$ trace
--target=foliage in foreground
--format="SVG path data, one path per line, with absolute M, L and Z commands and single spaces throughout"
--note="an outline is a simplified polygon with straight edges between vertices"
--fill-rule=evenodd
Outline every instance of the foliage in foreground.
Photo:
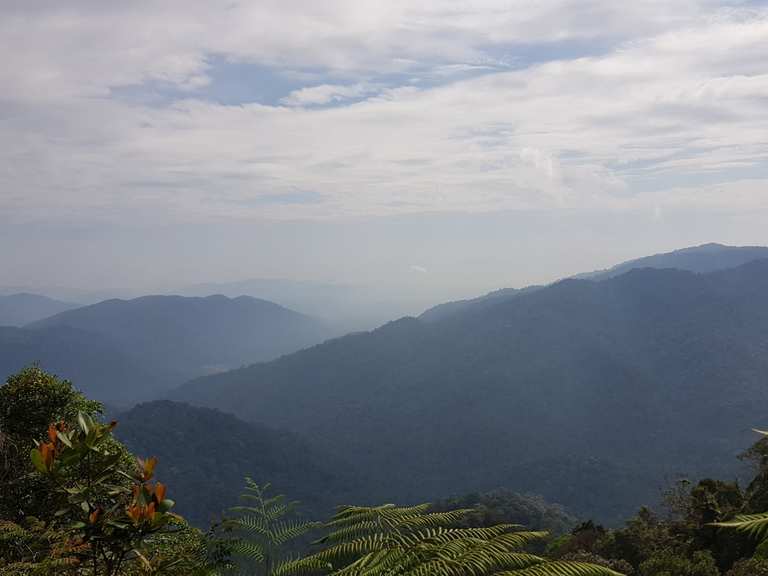
M 321 574 L 354 576 L 402 575 L 495 576 L 617 576 L 617 572 L 605 567 L 587 563 L 564 561 L 551 561 L 524 551 L 525 545 L 548 536 L 546 532 L 520 531 L 521 526 L 505 524 L 488 527 L 455 527 L 470 514 L 471 510 L 457 510 L 445 512 L 429 512 L 429 504 L 410 507 L 398 507 L 392 504 L 375 507 L 343 507 L 326 526 L 332 531 L 318 542 L 325 546 L 322 550 L 304 558 L 283 564 L 274 571 L 277 576 Z
M 30 451 L 38 440 L 46 434 L 50 423 L 63 421 L 73 424 L 79 412 L 94 418 L 103 410 L 98 402 L 88 400 L 73 387 L 71 382 L 57 378 L 36 366 L 31 366 L 9 377 L 6 383 L 0 387 L 0 518 L 21 522 L 26 516 L 33 516 L 47 521 L 58 507 L 56 502 L 52 502 L 52 487 L 48 478 L 35 473 L 29 457 Z M 110 448 L 116 452 L 121 451 L 127 459 L 128 453 L 115 441 Z
M 66 574 L 97 576 L 105 575 L 162 574 L 177 576 L 204 573 L 207 568 L 206 544 L 201 533 L 170 512 L 173 502 L 166 497 L 166 486 L 152 480 L 157 459 L 136 460 L 111 434 L 116 422 L 105 424 L 95 420 L 101 406 L 84 398 L 72 385 L 33 366 L 10 378 L 0 391 L 0 574 L 19 576 Z
M 274 568 L 284 563 L 286 558 L 285 547 L 311 530 L 320 526 L 317 522 L 305 521 L 291 517 L 297 503 L 288 501 L 284 495 L 267 496 L 270 484 L 259 486 L 252 478 L 246 478 L 246 490 L 241 496 L 244 504 L 230 509 L 231 516 L 224 521 L 222 528 L 231 532 L 232 537 L 222 541 L 225 550 L 236 557 L 240 557 L 245 563 L 255 566 L 255 574 L 272 574 Z

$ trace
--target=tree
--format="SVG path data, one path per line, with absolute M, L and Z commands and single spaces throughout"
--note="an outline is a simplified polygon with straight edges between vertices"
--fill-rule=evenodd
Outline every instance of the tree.
M 696 551 L 690 559 L 684 556 L 679 555 L 672 551 L 664 551 L 656 554 L 640 564 L 638 571 L 639 576 L 719 576 L 720 573 L 711 554 L 707 551 Z
M 246 488 L 240 498 L 250 504 L 231 508 L 230 512 L 236 516 L 225 519 L 222 527 L 233 532 L 234 538 L 224 541 L 225 549 L 249 562 L 257 564 L 257 573 L 268 575 L 272 574 L 274 569 L 285 562 L 285 545 L 302 536 L 311 530 L 321 525 L 317 523 L 287 518 L 295 509 L 297 503 L 287 501 L 285 495 L 267 496 L 270 485 L 260 486 L 250 478 L 246 478 Z
M 61 520 L 64 534 L 69 543 L 67 556 L 80 565 L 88 566 L 93 575 L 113 576 L 119 574 L 124 562 L 139 561 L 149 570 L 171 567 L 175 560 L 160 560 L 162 566 L 154 566 L 142 549 L 150 536 L 161 531 L 176 516 L 169 512 L 175 503 L 166 497 L 166 487 L 160 482 L 151 483 L 157 462 L 155 458 L 138 461 L 131 475 L 119 469 L 121 454 L 110 449 L 111 432 L 117 423 L 101 424 L 81 412 L 77 417 L 77 426 L 71 429 L 65 421 L 49 425 L 46 440 L 30 451 L 30 457 L 37 472 L 52 481 L 56 490 L 64 499 L 65 505 L 53 514 Z
M 51 513 L 50 490 L 47 479 L 39 475 L 31 475 L 33 468 L 29 458 L 29 452 L 36 440 L 45 435 L 50 423 L 62 421 L 73 424 L 78 413 L 93 417 L 102 412 L 102 406 L 97 402 L 88 400 L 74 388 L 71 382 L 57 378 L 36 366 L 31 366 L 8 378 L 6 383 L 0 387 L 0 517 L 16 521 L 31 515 L 46 520 Z M 114 450 L 121 450 L 126 460 L 129 454 L 114 441 Z
M 376 507 L 343 506 L 327 525 L 331 532 L 318 542 L 326 548 L 311 555 L 282 565 L 275 571 L 279 576 L 314 574 L 374 576 L 385 575 L 411 576 L 422 575 L 470 576 L 618 576 L 617 572 L 605 567 L 586 563 L 550 560 L 522 551 L 526 545 L 547 536 L 546 532 L 520 531 L 521 526 L 505 524 L 488 527 L 456 527 L 473 511 L 459 510 L 430 513 L 428 504 L 405 508 L 389 504 Z

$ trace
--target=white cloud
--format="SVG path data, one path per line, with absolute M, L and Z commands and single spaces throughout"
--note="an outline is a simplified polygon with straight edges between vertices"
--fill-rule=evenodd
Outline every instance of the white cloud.
M 617 3 L 612 1 L 467 2 L 449 1 L 423 5 L 403 1 L 261 2 L 240 3 L 180 2 L 23 3 L 0 10 L 0 54 L 0 211 L 20 219 L 44 213 L 53 218 L 112 218 L 148 212 L 174 220 L 219 217 L 321 218 L 440 210 L 571 209 L 594 205 L 647 210 L 683 203 L 718 208 L 764 204 L 768 186 L 754 171 L 768 172 L 768 63 L 768 10 L 722 9 L 707 1 Z M 212 56 L 300 70 L 318 68 L 329 79 L 286 94 L 281 107 L 256 104 L 228 106 L 196 99 L 194 88 L 210 81 Z M 492 48 L 510 50 L 520 43 L 585 39 L 611 47 L 603 56 L 555 60 L 515 70 L 499 68 L 478 78 L 455 80 L 429 89 L 404 86 L 381 90 L 379 75 L 411 69 L 439 71 L 484 65 Z M 111 98 L 114 89 L 150 81 L 166 82 L 189 92 L 171 105 L 152 107 Z M 279 204 L 258 200 L 299 190 L 314 190 L 323 202 Z M 702 188 L 697 178 L 717 170 L 729 174 L 730 183 Z M 359 75 L 366 81 L 338 80 Z
M 337 85 L 325 84 L 309 87 L 307 87 L 292 91 L 289 95 L 281 99 L 282 103 L 289 106 L 302 106 L 321 105 L 364 97 L 380 90 L 380 86 L 362 83 L 348 85 Z

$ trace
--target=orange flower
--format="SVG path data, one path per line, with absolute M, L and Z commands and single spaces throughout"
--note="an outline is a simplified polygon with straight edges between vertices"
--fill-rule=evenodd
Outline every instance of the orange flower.
M 55 452 L 55 446 L 51 443 L 42 443 L 39 448 L 43 461 L 47 469 L 50 470 L 51 466 L 52 466 Z
M 138 459 L 139 466 L 142 470 L 142 479 L 145 481 L 150 480 L 153 476 L 154 472 L 157 462 L 157 458 L 151 457 L 145 460 Z
M 153 520 L 155 516 L 156 512 L 156 507 L 154 502 L 151 502 L 146 508 L 145 515 L 148 519 Z
M 97 508 L 89 514 L 89 521 L 91 524 L 95 524 L 99 517 L 101 513 L 101 508 Z
M 155 488 L 154 492 L 155 494 L 155 498 L 158 504 L 162 503 L 165 497 L 166 491 L 166 486 L 159 482 L 157 482 Z
M 140 506 L 132 505 L 127 508 L 126 512 L 128 516 L 132 519 L 134 523 L 138 522 L 142 516 L 142 510 Z
M 55 443 L 57 439 L 58 433 L 56 426 L 54 424 L 50 424 L 48 428 L 48 437 L 51 443 Z

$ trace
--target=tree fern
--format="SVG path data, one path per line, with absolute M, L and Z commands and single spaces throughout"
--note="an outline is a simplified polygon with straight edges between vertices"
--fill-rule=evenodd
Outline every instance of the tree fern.
M 230 509 L 231 516 L 224 521 L 223 527 L 235 536 L 227 541 L 226 546 L 231 553 L 256 566 L 258 574 L 272 575 L 274 567 L 285 560 L 284 548 L 287 543 L 302 536 L 320 524 L 290 518 L 297 503 L 288 501 L 284 495 L 267 496 L 270 485 L 260 486 L 250 478 L 246 478 L 245 492 L 240 496 L 245 504 Z
M 275 569 L 274 576 L 306 576 L 321 575 L 344 576 L 620 576 L 615 571 L 587 563 L 552 561 L 524 551 L 526 544 L 547 537 L 547 532 L 524 531 L 519 525 L 506 524 L 488 527 L 455 527 L 473 511 L 429 512 L 429 505 L 402 507 L 389 504 L 376 507 L 343 507 L 326 526 L 330 533 L 315 543 L 324 548 L 306 557 L 281 564 Z

